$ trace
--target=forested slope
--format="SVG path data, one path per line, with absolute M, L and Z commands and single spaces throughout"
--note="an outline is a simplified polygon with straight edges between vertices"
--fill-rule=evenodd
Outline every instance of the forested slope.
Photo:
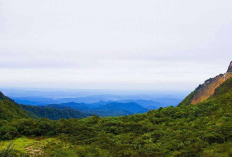
M 7 97 L 1 92 L 0 93 L 0 120 L 6 120 L 10 121 L 14 119 L 25 118 L 29 118 L 28 114 L 24 112 L 22 108 L 16 103 L 11 99 Z
M 144 114 L 137 114 L 129 116 L 100 118 L 96 116 L 78 120 L 76 119 L 53 121 L 46 119 L 35 120 L 31 119 L 17 119 L 9 123 L 0 123 L 0 134 L 1 140 L 7 140 L 25 136 L 32 137 L 51 137 L 56 138 L 58 142 L 52 142 L 45 146 L 41 147 L 41 151 L 48 156 L 59 156 L 59 154 L 63 156 L 87 156 L 91 157 L 98 156 L 129 156 L 204 156 L 232 156 L 232 113 L 232 78 L 224 82 L 220 87 L 216 89 L 214 94 L 204 102 L 194 105 L 183 106 L 174 108 L 174 107 L 161 108 L 158 110 L 154 110 Z M 7 133 L 3 131 L 5 127 L 9 128 Z
M 61 109 L 57 109 L 53 107 L 39 106 L 21 105 L 22 108 L 30 113 L 31 113 L 39 118 L 47 118 L 53 120 L 65 119 L 76 118 L 85 118 L 92 115 L 93 114 L 84 113 L 77 110 L 71 109 L 72 108 Z

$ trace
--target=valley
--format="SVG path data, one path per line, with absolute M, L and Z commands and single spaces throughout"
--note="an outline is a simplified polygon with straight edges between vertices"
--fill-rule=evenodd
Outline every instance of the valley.
M 196 104 L 185 104 L 186 100 L 190 101 L 196 91 L 192 93 L 177 107 L 172 106 L 149 111 L 144 113 L 121 116 L 102 118 L 96 115 L 90 116 L 88 118 L 78 119 L 72 118 L 70 119 L 50 120 L 46 118 L 39 118 L 25 110 L 11 99 L 5 96 L 1 92 L 0 119 L 0 141 L 1 155 L 8 154 L 15 156 L 23 155 L 28 156 L 32 153 L 37 153 L 37 156 L 86 156 L 88 157 L 97 156 L 164 156 L 231 156 L 232 136 L 231 132 L 232 126 L 231 120 L 232 106 L 232 78 L 227 78 L 222 84 L 218 86 L 210 97 L 206 100 Z M 57 108 L 64 110 L 76 105 L 75 103 L 58 105 Z M 120 103 L 113 103 L 108 107 L 120 107 Z M 123 104 L 124 109 L 131 109 L 129 104 L 126 108 Z M 20 141 L 21 141 L 25 141 L 23 146 Z M 135 108 L 131 108 L 136 112 Z M 54 105 L 49 106 L 54 108 Z

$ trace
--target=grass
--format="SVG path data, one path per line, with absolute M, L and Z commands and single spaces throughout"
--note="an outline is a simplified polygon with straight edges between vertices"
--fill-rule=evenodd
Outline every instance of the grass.
M 21 152 L 22 153 L 28 153 L 28 148 L 38 149 L 39 148 L 43 149 L 46 148 L 47 145 L 52 142 L 56 142 L 54 143 L 61 142 L 58 139 L 54 138 L 34 138 L 22 137 L 17 139 L 6 141 L 1 141 L 0 144 L 0 151 L 4 149 L 11 143 L 15 144 L 14 145 L 14 148 L 12 149 L 14 149 Z

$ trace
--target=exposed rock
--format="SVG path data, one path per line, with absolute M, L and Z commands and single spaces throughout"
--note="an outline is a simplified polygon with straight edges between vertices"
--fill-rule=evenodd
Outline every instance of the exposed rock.
M 179 105 L 179 106 L 184 105 L 196 104 L 202 102 L 207 99 L 214 94 L 216 89 L 223 83 L 227 80 L 232 77 L 232 62 L 231 60 L 227 73 L 223 74 L 221 74 L 213 78 L 211 78 L 205 81 L 204 84 L 203 84 L 196 88 L 194 92 L 193 92 L 184 99 Z
M 232 72 L 232 61 L 231 61 L 227 71 L 227 73 L 230 72 Z
M 212 79 L 209 80 L 211 81 L 206 81 L 206 83 L 204 83 L 194 96 L 192 100 L 191 99 L 191 104 L 196 104 L 201 102 L 207 99 L 212 95 L 214 94 L 216 88 L 217 88 L 224 82 L 228 79 L 232 77 L 232 73 L 230 73 L 223 75 L 219 75 Z

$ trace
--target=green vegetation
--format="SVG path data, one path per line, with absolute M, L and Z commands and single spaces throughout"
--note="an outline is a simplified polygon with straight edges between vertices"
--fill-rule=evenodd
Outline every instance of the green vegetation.
M 7 97 L 1 92 L 0 93 L 0 120 L 6 120 L 10 121 L 14 119 L 27 118 L 34 117 L 34 116 L 27 113 L 22 109 L 20 105 L 16 103 L 11 99 Z
M 53 120 L 65 119 L 76 118 L 85 118 L 92 115 L 93 114 L 84 113 L 77 110 L 71 109 L 70 108 L 64 109 L 58 109 L 51 107 L 34 106 L 26 105 L 21 105 L 21 107 L 29 113 L 30 113 L 40 118 L 46 117 L 47 118 Z
M 6 97 L 0 90 L 0 100 L 7 100 L 11 102 L 15 102 L 13 100 L 8 97 Z
M 68 156 L 66 157 L 83 156 L 91 157 L 98 156 L 110 156 L 114 157 L 121 156 L 145 156 L 149 157 L 158 156 L 200 156 L 213 157 L 219 156 L 226 157 L 232 156 L 232 101 L 232 78 L 222 84 L 215 92 L 215 94 L 205 101 L 196 105 L 184 105 L 177 107 L 173 107 L 161 108 L 157 110 L 150 111 L 144 114 L 138 114 L 127 116 L 102 118 L 94 116 L 83 119 L 72 119 L 68 120 L 64 119 L 53 121 L 46 119 L 15 119 L 12 121 L 0 120 L 0 148 L 3 154 L 6 150 L 5 147 L 11 143 L 15 144 L 12 153 L 30 154 L 32 150 L 38 150 L 42 155 L 51 156 Z M 25 146 L 18 144 L 17 140 L 20 141 L 25 140 Z M 45 144 L 40 143 L 45 140 L 50 142 L 44 142 Z M 29 145 L 30 149 L 26 149 Z
M 7 120 L 9 121 L 13 119 L 25 118 L 29 118 L 28 114 L 24 113 L 26 112 L 22 110 L 24 109 L 21 109 L 18 105 L 13 102 L 6 100 L 0 100 L 0 120 Z
M 54 138 L 30 138 L 22 137 L 12 140 L 4 141 L 0 143 L 0 150 L 2 150 L 2 153 L 0 153 L 0 156 L 11 156 L 9 155 L 16 156 L 28 156 L 32 155 L 33 156 L 38 155 L 36 156 L 41 156 L 45 155 L 45 151 L 44 153 L 45 148 L 47 148 L 49 144 L 53 143 L 57 144 L 62 142 L 58 139 Z

